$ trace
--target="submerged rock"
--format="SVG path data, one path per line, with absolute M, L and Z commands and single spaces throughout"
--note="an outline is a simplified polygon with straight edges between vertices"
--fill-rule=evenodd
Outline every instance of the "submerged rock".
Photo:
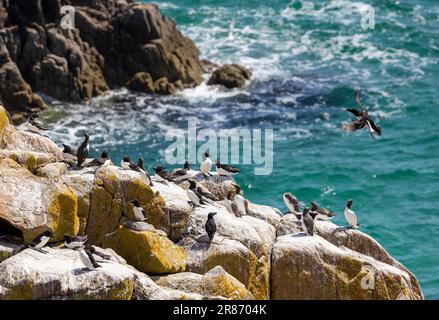
M 234 88 L 240 88 L 244 86 L 247 80 L 249 80 L 251 76 L 251 72 L 247 69 L 243 67 L 236 64 L 227 64 L 215 70 L 208 81 L 207 85 L 221 85 L 229 89 Z

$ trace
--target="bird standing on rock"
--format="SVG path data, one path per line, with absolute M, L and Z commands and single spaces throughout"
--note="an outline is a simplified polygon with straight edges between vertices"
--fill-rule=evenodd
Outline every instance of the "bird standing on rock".
M 138 164 L 137 164 L 143 174 L 144 173 L 146 175 L 147 179 L 149 182 L 148 184 L 151 186 L 153 186 L 152 180 L 149 173 L 144 167 L 144 158 L 142 157 L 141 156 L 138 160 Z
M 218 214 L 215 212 L 210 212 L 209 211 L 207 220 L 205 224 L 205 229 L 207 234 L 210 241 L 212 241 L 217 230 L 216 221 L 215 223 L 214 216 L 214 215 Z
M 88 270 L 93 271 L 100 267 L 101 267 L 96 261 L 93 256 L 92 252 L 87 248 L 82 248 L 80 249 L 79 250 L 79 255 L 81 262 L 85 265 Z
M 192 169 L 191 171 L 190 165 L 188 161 L 187 160 L 184 164 L 184 167 L 181 169 L 177 169 L 171 173 L 171 179 L 175 182 L 177 182 L 192 178 L 196 175 L 195 174 Z
M 39 120 L 38 121 L 39 116 L 37 113 L 32 113 L 29 118 L 25 126 L 27 130 L 35 133 L 39 133 L 42 131 L 46 131 L 49 129 L 45 127 L 44 126 Z
M 313 202 L 311 202 L 311 208 L 310 212 L 313 213 L 317 214 L 316 217 L 317 219 L 322 220 L 328 221 L 333 218 L 336 214 L 335 212 L 324 208 L 319 207 L 317 203 Z
M 152 186 L 152 182 L 150 177 L 146 170 L 143 169 L 136 164 L 132 162 L 130 157 L 126 156 L 125 155 L 121 161 L 121 167 L 124 169 L 136 171 L 144 174 L 148 185 Z M 143 165 L 143 161 L 141 161 L 142 167 Z
M 208 174 L 209 176 L 213 164 L 211 159 L 210 159 L 208 151 L 203 154 L 203 160 L 200 166 L 200 172 L 204 175 Z
M 63 153 L 69 154 L 76 157 L 77 155 L 77 150 L 68 145 L 64 144 L 62 144 L 63 146 Z
M 302 220 L 302 223 L 303 229 L 306 235 L 311 236 L 315 235 L 314 234 L 314 220 L 316 216 L 316 214 L 310 213 L 310 212 L 309 208 L 305 208 L 303 212 L 301 220 Z
M 33 239 L 32 243 L 30 245 L 32 248 L 41 252 L 46 253 L 42 249 L 48 242 L 53 236 L 53 231 L 51 230 L 47 230 L 45 231 Z
M 85 130 L 83 131 L 84 139 L 83 141 L 77 150 L 77 168 L 80 168 L 83 163 L 87 158 L 89 154 L 89 134 Z
M 154 167 L 155 175 L 154 177 L 156 181 L 164 183 L 167 181 L 165 180 L 171 180 L 170 178 L 171 174 L 166 170 L 164 166 L 161 165 Z
M 241 215 L 238 208 L 237 204 L 236 204 L 234 195 L 232 191 L 229 191 L 226 196 L 226 197 L 223 201 L 224 204 L 229 213 L 230 213 L 238 217 L 242 216 Z
M 109 152 L 108 150 L 104 150 L 102 153 L 100 158 L 95 158 L 84 166 L 84 167 L 101 166 L 108 166 L 110 163 Z
M 356 214 L 351 208 L 353 202 L 350 198 L 347 202 L 346 207 L 344 211 L 344 215 L 350 227 L 350 228 L 357 229 L 359 226 L 359 222 Z
M 198 192 L 196 184 L 197 183 L 193 180 L 188 180 L 189 182 L 189 188 L 187 191 L 187 195 L 190 200 L 195 206 L 199 206 L 201 204 L 205 204 L 207 203 L 202 195 Z
M 133 210 L 136 222 L 137 221 L 144 221 L 145 219 L 144 214 L 144 210 L 141 206 L 138 200 L 136 199 L 134 200 L 131 201 L 131 202 L 133 205 Z
M 237 206 L 239 212 L 241 216 L 243 215 L 247 215 L 249 214 L 249 210 L 248 207 L 249 203 L 247 199 L 246 200 L 242 194 L 241 188 L 239 185 L 235 184 L 232 185 L 234 186 L 236 191 L 235 198 L 235 202 Z

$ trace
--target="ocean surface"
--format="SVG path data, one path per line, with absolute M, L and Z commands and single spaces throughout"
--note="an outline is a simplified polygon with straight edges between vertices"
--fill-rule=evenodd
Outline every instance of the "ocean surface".
M 352 198 L 361 223 L 361 230 L 378 240 L 395 257 L 416 274 L 427 299 L 439 299 L 439 98 L 439 2 L 430 0 L 292 1 L 180 0 L 176 1 L 157 1 L 163 13 L 176 20 L 179 29 L 196 42 L 203 58 L 218 63 L 239 63 L 251 69 L 254 78 L 244 89 L 225 91 L 203 85 L 195 89 L 183 91 L 172 97 L 150 96 L 130 93 L 123 89 L 110 92 L 83 105 L 69 104 L 53 101 L 56 110 L 45 117 L 54 129 L 50 134 L 58 142 L 80 143 L 82 129 L 90 129 L 92 154 L 97 156 L 104 147 L 109 147 L 112 159 L 118 164 L 123 155 L 143 156 L 150 171 L 155 164 L 164 162 L 164 149 L 171 144 L 165 140 L 165 133 L 172 128 L 187 128 L 188 119 L 198 118 L 198 128 L 223 129 L 227 128 L 274 129 L 274 163 L 271 175 L 254 176 L 253 165 L 239 165 L 242 172 L 236 179 L 243 187 L 247 197 L 253 201 L 278 207 L 282 211 L 286 211 L 282 198 L 282 192 L 291 191 L 304 203 L 313 200 L 336 211 L 335 223 L 345 226 L 343 211 L 346 200 Z M 340 129 L 341 123 L 353 118 L 344 109 L 357 106 L 353 99 L 354 88 L 361 90 L 361 98 L 383 129 L 383 136 L 374 142 L 367 132 L 346 133 Z M 375 9 L 375 29 L 362 29 L 362 11 Z

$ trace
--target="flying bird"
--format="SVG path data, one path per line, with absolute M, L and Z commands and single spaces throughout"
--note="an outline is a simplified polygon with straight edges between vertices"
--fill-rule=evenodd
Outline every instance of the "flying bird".
M 381 136 L 382 130 L 372 119 L 368 113 L 367 109 L 365 107 L 361 102 L 359 95 L 359 91 L 355 91 L 355 100 L 361 108 L 361 110 L 351 108 L 346 110 L 358 118 L 352 122 L 343 124 L 342 129 L 353 132 L 365 128 L 367 128 L 372 138 L 375 139 L 375 135 Z

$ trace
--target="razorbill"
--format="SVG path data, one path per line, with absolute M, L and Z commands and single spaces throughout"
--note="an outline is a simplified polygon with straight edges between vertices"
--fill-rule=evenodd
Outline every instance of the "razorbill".
M 351 229 L 352 228 L 357 229 L 359 226 L 360 225 L 356 214 L 355 213 L 351 208 L 353 202 L 351 198 L 347 202 L 346 207 L 344 211 L 344 215 Z
M 286 213 L 284 214 L 292 213 L 296 215 L 296 216 L 301 215 L 301 205 L 300 203 L 294 195 L 290 192 L 287 192 L 283 194 L 283 199 L 285 204 L 289 211 Z
M 183 168 L 174 170 L 171 175 L 174 182 L 177 182 L 192 178 L 195 176 L 195 172 L 192 170 L 191 170 L 189 162 L 186 161 Z
M 86 236 L 74 236 L 64 235 L 65 245 L 67 248 L 74 249 L 81 247 L 88 241 L 88 237 Z
M 199 193 L 197 189 L 196 182 L 193 180 L 188 180 L 189 182 L 189 188 L 187 191 L 187 195 L 190 200 L 195 206 L 199 206 L 201 204 L 206 204 L 205 198 Z
M 221 164 L 217 159 L 216 166 L 216 171 L 219 175 L 224 176 L 229 176 L 238 174 L 240 171 L 239 169 L 233 166 L 225 164 Z
M 79 250 L 79 255 L 81 262 L 85 265 L 87 269 L 92 271 L 97 269 L 97 268 L 101 267 L 96 261 L 93 256 L 92 252 L 87 248 L 83 248 Z
M 109 152 L 108 150 L 104 150 L 102 153 L 100 158 L 95 158 L 91 161 L 87 163 L 84 167 L 101 166 L 108 166 L 110 163 Z
M 306 235 L 311 236 L 315 235 L 314 234 L 314 219 L 316 216 L 316 214 L 310 213 L 310 212 L 309 208 L 304 208 L 301 220 L 302 222 L 303 229 Z
M 41 131 L 45 131 L 49 129 L 45 127 L 44 126 L 39 120 L 38 121 L 39 115 L 36 113 L 32 113 L 29 118 L 25 126 L 27 130 L 36 133 L 40 133 Z
M 32 243 L 29 245 L 33 248 L 39 251 L 45 252 L 41 250 L 48 242 L 53 236 L 53 234 L 52 230 L 47 230 L 45 231 L 33 239 Z
M 140 167 L 139 166 L 139 165 L 132 162 L 130 157 L 126 156 L 121 160 L 121 166 L 122 168 L 139 172 L 145 175 L 146 180 L 148 184 L 148 185 L 153 186 L 152 181 L 148 172 Z M 140 162 L 143 167 L 143 160 L 140 161 Z
M 171 175 L 165 168 L 164 166 L 160 165 L 153 168 L 155 172 L 155 176 L 154 177 L 156 181 L 164 183 L 167 179 L 168 181 L 172 180 L 170 177 Z
M 133 205 L 133 210 L 136 222 L 137 221 L 145 221 L 144 210 L 141 206 L 138 200 L 136 199 L 134 200 L 131 201 L 131 202 Z
M 239 185 L 235 184 L 232 185 L 234 186 L 236 191 L 235 198 L 235 202 L 238 208 L 239 213 L 242 215 L 248 215 L 249 213 L 248 204 L 249 206 L 248 200 L 243 197 L 242 193 L 241 188 Z
M 235 201 L 234 195 L 232 191 L 229 191 L 226 196 L 226 197 L 223 201 L 224 204 L 226 208 L 230 213 L 236 215 L 234 216 L 240 217 L 241 215 L 237 205 Z
M 201 196 L 208 199 L 212 201 L 218 201 L 218 199 L 214 194 L 210 192 L 205 190 L 199 186 L 198 185 L 196 189 Z
M 217 227 L 214 219 L 214 215 L 218 214 L 215 212 L 210 212 L 209 214 L 208 212 L 208 216 L 207 220 L 205 224 L 205 229 L 207 234 L 210 241 L 212 241 L 217 230 Z
M 335 212 L 324 208 L 319 207 L 317 203 L 313 202 L 311 202 L 311 207 L 310 211 L 311 213 L 315 213 L 317 214 L 316 217 L 317 219 L 322 220 L 328 221 L 333 218 L 336 214 Z
M 89 154 L 89 134 L 84 129 L 83 133 L 84 139 L 83 141 L 77 150 L 77 166 L 78 168 L 81 167 L 82 163 L 86 160 Z
M 206 152 L 203 155 L 203 160 L 200 165 L 200 172 L 205 175 L 206 174 L 210 175 L 210 173 L 213 163 L 209 156 L 209 154 L 210 153 Z
M 63 145 L 63 153 L 69 154 L 76 157 L 77 155 L 77 151 L 76 149 L 71 147 L 71 146 L 65 144 L 61 144 Z
M 342 128 L 347 131 L 356 131 L 365 128 L 367 128 L 372 138 L 375 139 L 375 135 L 381 136 L 382 130 L 372 119 L 368 113 L 367 109 L 365 107 L 361 102 L 359 96 L 359 91 L 355 91 L 355 100 L 360 107 L 361 107 L 362 111 L 352 108 L 347 109 L 347 111 L 353 114 L 357 119 L 352 122 L 343 124 Z

